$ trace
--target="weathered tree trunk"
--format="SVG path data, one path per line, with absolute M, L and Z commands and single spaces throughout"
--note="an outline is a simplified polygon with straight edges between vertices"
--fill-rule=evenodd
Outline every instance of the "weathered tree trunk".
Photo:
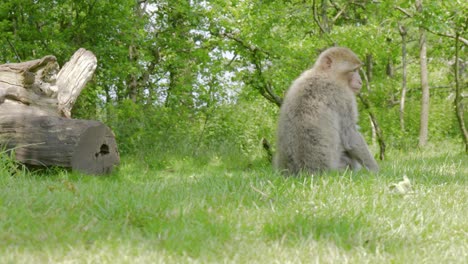
M 430 98 L 428 80 L 427 62 L 426 39 L 426 33 L 424 28 L 420 26 L 420 38 L 419 42 L 420 52 L 421 88 L 422 90 L 421 107 L 420 122 L 419 143 L 419 147 L 423 147 L 427 144 L 428 136 L 429 109 L 429 104 Z M 417 0 L 416 5 L 418 12 L 422 12 L 422 0 Z
M 41 59 L 20 63 L 16 63 L 0 65 L 0 113 L 13 113 L 31 115 L 30 114 L 71 117 L 71 110 L 77 98 L 86 84 L 92 77 L 97 65 L 96 58 L 93 53 L 84 49 L 79 49 L 73 56 L 67 64 L 59 71 L 59 66 L 54 56 L 47 56 Z
M 454 102 L 456 114 L 463 140 L 465 144 L 465 152 L 468 152 L 468 131 L 465 126 L 464 109 L 463 98 L 461 93 L 460 76 L 459 72 L 460 68 L 459 64 L 459 34 L 457 31 L 455 41 L 455 73 L 455 98 Z
M 80 93 L 92 76 L 97 65 L 97 60 L 93 53 L 84 49 L 79 49 L 60 71 L 55 56 L 47 56 L 41 59 L 22 63 L 16 63 L 0 65 L 0 147 L 5 147 L 9 150 L 14 150 L 16 159 L 26 164 L 47 166 L 52 165 L 68 167 L 83 172 L 93 174 L 100 174 L 108 172 L 119 163 L 119 155 L 113 133 L 108 127 L 97 121 L 70 119 L 73 106 Z
M 69 167 L 82 172 L 90 174 L 102 174 L 110 172 L 116 162 L 119 158 L 113 133 L 108 127 L 97 121 L 71 119 L 59 117 L 47 116 L 36 116 L 0 115 L 0 141 L 5 143 L 6 148 L 15 151 L 15 158 L 19 161 L 26 164 L 45 166 L 53 165 L 58 166 Z

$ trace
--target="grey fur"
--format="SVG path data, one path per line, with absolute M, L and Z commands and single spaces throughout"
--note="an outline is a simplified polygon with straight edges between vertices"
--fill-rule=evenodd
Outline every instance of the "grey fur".
M 357 129 L 358 114 L 355 95 L 350 88 L 323 74 L 318 74 L 315 69 L 317 65 L 303 73 L 300 77 L 293 82 L 286 95 L 280 111 L 278 126 L 278 132 L 277 151 L 273 165 L 279 170 L 287 174 L 296 174 L 302 171 L 310 173 L 327 170 L 340 170 L 348 167 L 354 170 L 360 169 L 361 165 L 372 171 L 378 171 L 379 167 L 370 152 L 364 139 Z

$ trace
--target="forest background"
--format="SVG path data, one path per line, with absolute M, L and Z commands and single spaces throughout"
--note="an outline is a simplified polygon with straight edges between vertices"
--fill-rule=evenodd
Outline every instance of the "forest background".
M 363 72 L 366 82 L 362 95 L 369 105 L 360 103 L 360 126 L 368 141 L 373 137 L 380 137 L 389 148 L 411 148 L 424 145 L 427 140 L 419 141 L 422 103 L 420 48 L 421 35 L 426 34 L 428 84 L 430 91 L 430 107 L 424 110 L 429 115 L 428 129 L 429 141 L 435 142 L 448 139 L 464 144 L 455 107 L 457 79 L 460 92 L 458 101 L 462 102 L 463 90 L 467 85 L 466 37 L 467 17 L 467 4 L 462 1 L 429 1 L 419 8 L 413 1 L 140 1 L 37 1 L 11 0 L 0 3 L 1 63 L 25 61 L 51 54 L 56 56 L 62 66 L 78 48 L 83 47 L 95 53 L 99 64 L 94 78 L 79 98 L 73 113 L 74 118 L 98 119 L 109 125 L 116 134 L 121 154 L 137 154 L 161 148 L 166 156 L 173 151 L 193 155 L 209 150 L 233 152 L 254 160 L 267 154 L 262 149 L 262 138 L 268 139 L 274 147 L 276 119 L 280 102 L 289 85 L 301 72 L 310 67 L 321 50 L 334 45 L 349 47 L 359 55 L 365 64 Z M 373 114 L 382 134 L 376 134 L 368 113 Z M 456 58 L 458 57 L 458 76 L 454 75 Z M 467 120 L 465 116 L 463 122 L 466 128 Z

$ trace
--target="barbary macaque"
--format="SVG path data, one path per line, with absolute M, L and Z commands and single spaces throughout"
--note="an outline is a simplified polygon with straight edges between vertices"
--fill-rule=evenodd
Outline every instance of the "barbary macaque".
M 347 168 L 358 171 L 362 166 L 371 171 L 378 171 L 379 168 L 357 126 L 358 112 L 355 94 L 359 93 L 362 83 L 359 71 L 362 63 L 352 51 L 343 47 L 332 47 L 321 53 L 312 68 L 302 73 L 293 83 L 287 92 L 280 110 L 277 135 L 277 152 L 275 157 L 274 166 L 285 174 L 296 174 L 302 172 L 312 173 L 330 170 L 342 170 Z

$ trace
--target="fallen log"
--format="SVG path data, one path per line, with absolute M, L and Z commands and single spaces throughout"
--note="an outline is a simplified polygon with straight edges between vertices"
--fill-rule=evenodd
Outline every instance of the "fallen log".
M 116 143 L 112 131 L 106 126 L 98 121 L 71 119 L 49 116 L 26 116 L 18 117 L 17 115 L 7 116 L 0 116 L 0 141 L 5 142 L 6 149 L 15 150 L 15 158 L 19 161 L 26 164 L 44 166 L 48 166 L 52 165 L 56 166 L 69 167 L 75 170 L 90 174 L 104 174 L 110 172 L 115 164 L 119 159 Z
M 114 135 L 107 126 L 98 121 L 71 119 L 71 111 L 76 100 L 83 88 L 92 77 L 97 65 L 97 60 L 93 53 L 84 49 L 79 49 L 65 65 L 61 70 L 54 56 L 47 56 L 41 59 L 25 62 L 0 65 L 0 149 L 6 149 L 14 152 L 17 160 L 27 165 L 54 166 L 68 167 L 78 171 L 90 174 L 102 174 L 110 172 L 120 161 L 118 150 Z

